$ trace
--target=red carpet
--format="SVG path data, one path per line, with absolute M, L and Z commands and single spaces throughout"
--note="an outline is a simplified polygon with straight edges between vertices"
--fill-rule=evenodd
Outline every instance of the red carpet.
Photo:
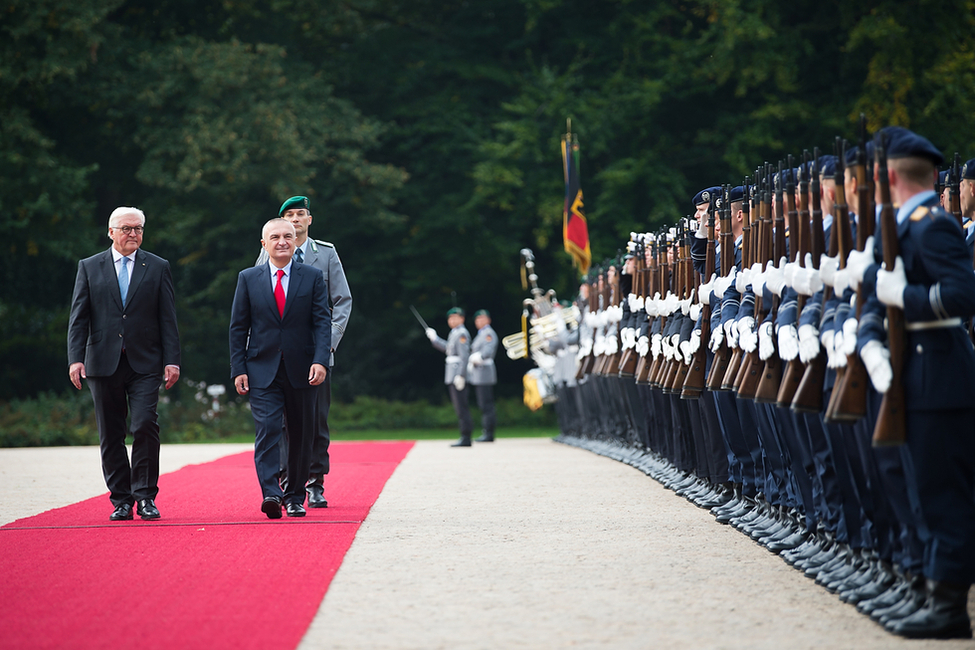
M 0 529 L 0 648 L 138 648 L 143 649 L 226 648 L 294 649 L 302 638 L 357 531 L 390 476 L 412 446 L 413 442 L 378 443 L 334 443 L 330 448 L 332 471 L 326 479 L 327 509 L 309 510 L 305 518 L 270 520 L 260 511 L 261 496 L 251 453 L 238 454 L 161 476 L 158 503 L 163 518 L 154 522 L 108 522 L 112 507 L 106 495 L 17 521 Z

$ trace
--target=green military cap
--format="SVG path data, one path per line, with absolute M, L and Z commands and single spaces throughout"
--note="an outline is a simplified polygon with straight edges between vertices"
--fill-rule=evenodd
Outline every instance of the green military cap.
M 485 316 L 489 318 L 490 318 L 490 315 L 488 311 L 484 309 L 479 309 L 481 310 L 476 311 L 474 315 L 475 319 L 476 318 L 480 316 Z
M 463 309 L 459 307 L 454 307 L 449 310 L 448 309 L 447 315 L 448 317 L 455 314 L 462 316 L 465 316 L 465 313 Z
M 304 196 L 295 196 L 284 201 L 279 210 L 279 216 L 283 215 L 288 209 L 305 209 L 310 211 L 310 202 L 308 198 Z

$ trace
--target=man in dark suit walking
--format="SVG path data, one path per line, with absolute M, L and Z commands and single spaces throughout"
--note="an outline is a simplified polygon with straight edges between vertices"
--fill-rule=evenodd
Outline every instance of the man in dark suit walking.
M 115 509 L 110 520 L 131 520 L 133 502 L 137 502 L 137 512 L 142 519 L 158 519 L 160 514 L 154 502 L 158 492 L 160 436 L 156 409 L 160 382 L 164 380 L 167 390 L 176 383 L 180 374 L 180 349 L 171 269 L 167 261 L 141 249 L 146 215 L 137 208 L 119 207 L 110 216 L 108 234 L 114 245 L 108 250 L 80 261 L 72 298 L 67 345 L 70 381 L 80 391 L 82 379 L 87 379 L 93 399 L 99 435 L 103 474 Z M 128 430 L 133 436 L 131 468 L 125 444 L 127 412 L 132 415 Z
M 280 488 L 278 449 L 285 417 L 288 424 L 288 476 L 308 477 L 316 423 L 316 387 L 325 381 L 331 346 L 331 321 L 326 285 L 322 273 L 316 268 L 293 261 L 296 235 L 293 224 L 278 217 L 267 222 L 262 230 L 262 245 L 268 256 L 268 263 L 240 271 L 234 299 L 230 327 L 231 374 L 238 394 L 248 394 L 255 423 L 255 463 L 263 497 L 261 509 L 271 519 L 281 518 L 282 501 L 288 516 L 304 516 L 305 487 L 303 481 L 289 481 L 286 492 Z

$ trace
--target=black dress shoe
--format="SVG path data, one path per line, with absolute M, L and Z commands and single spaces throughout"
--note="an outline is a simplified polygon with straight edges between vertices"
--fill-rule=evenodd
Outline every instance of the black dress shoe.
M 308 497 L 308 507 L 313 508 L 327 508 L 328 505 L 326 500 L 323 495 L 323 485 L 312 484 L 307 486 L 306 490 Z
M 137 502 L 137 514 L 144 520 L 152 520 L 160 518 L 160 514 L 159 511 L 155 505 L 153 499 L 143 499 Z
M 493 442 L 494 438 L 493 434 L 482 433 L 484 434 L 474 440 L 477 442 Z
M 131 504 L 124 503 L 117 506 L 114 511 L 110 516 L 110 521 L 115 521 L 132 520 L 133 518 L 132 508 Z
M 304 507 L 300 504 L 296 503 L 288 503 L 285 507 L 286 513 L 288 517 L 303 517 L 306 515 L 306 511 Z
M 450 445 L 452 447 L 471 447 L 472 445 L 471 440 L 469 436 L 465 436 Z
M 933 638 L 944 639 L 972 637 L 971 625 L 967 610 L 967 600 L 969 585 L 928 581 L 928 595 L 924 606 L 911 615 L 896 622 L 887 629 L 893 633 L 908 638 Z
M 266 514 L 269 519 L 277 519 L 281 518 L 281 501 L 279 497 L 275 496 L 271 496 L 264 499 L 261 508 L 262 512 Z

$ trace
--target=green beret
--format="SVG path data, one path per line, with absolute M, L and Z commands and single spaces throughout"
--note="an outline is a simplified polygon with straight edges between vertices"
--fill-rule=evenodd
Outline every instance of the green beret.
M 288 209 L 300 209 L 302 208 L 310 211 L 310 203 L 308 198 L 304 196 L 295 196 L 286 200 L 281 206 L 279 210 L 279 217 L 283 215 Z
M 449 310 L 448 309 L 447 315 L 448 317 L 455 314 L 462 316 L 462 317 L 466 315 L 463 309 L 458 307 L 454 307 Z
M 484 309 L 482 309 L 475 312 L 474 317 L 476 318 L 480 316 L 484 316 L 490 318 L 490 315 L 488 311 Z

